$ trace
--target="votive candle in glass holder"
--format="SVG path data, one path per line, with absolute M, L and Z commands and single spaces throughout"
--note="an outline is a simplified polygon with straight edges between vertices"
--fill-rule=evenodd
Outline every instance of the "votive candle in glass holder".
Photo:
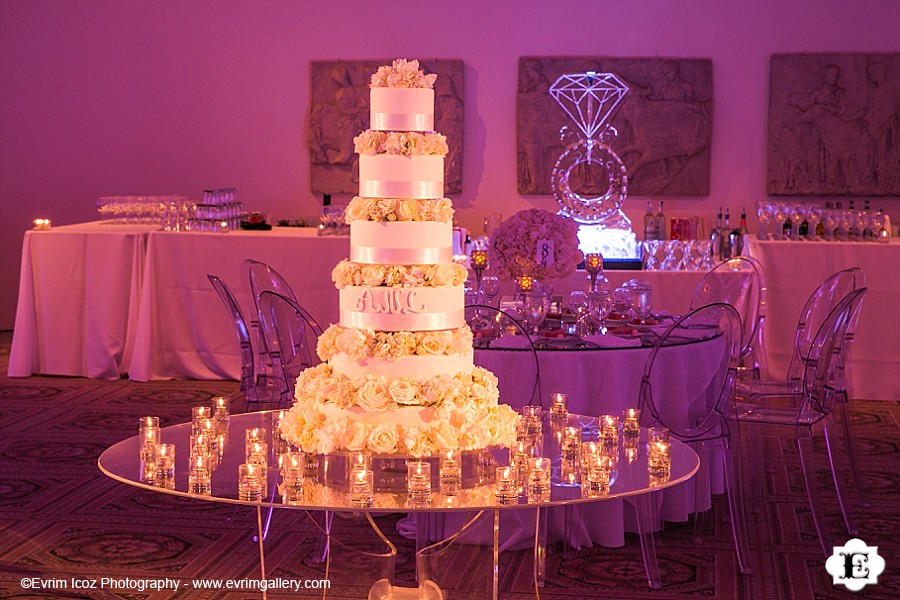
M 659 441 L 648 443 L 648 470 L 651 477 L 668 479 L 670 471 L 670 446 L 669 442 Z
M 461 486 L 461 454 L 459 450 L 445 450 L 440 452 L 439 467 L 439 471 L 440 493 L 445 496 L 454 496 L 459 493 Z
M 528 459 L 532 457 L 529 444 L 525 441 L 516 441 L 510 449 L 510 467 L 514 469 L 514 473 L 519 489 L 524 492 L 528 471 Z
M 303 491 L 305 478 L 305 455 L 300 452 L 289 452 L 280 455 L 282 482 L 279 488 L 282 498 L 283 504 L 291 506 L 302 504 L 304 500 L 304 495 Z
M 191 457 L 203 455 L 204 456 L 211 456 L 213 453 L 214 438 L 211 438 L 207 433 L 200 433 L 190 435 L 190 453 Z
M 548 458 L 530 458 L 528 461 L 527 496 L 527 501 L 529 504 L 549 502 L 551 489 L 551 460 Z
M 580 480 L 581 472 L 582 429 L 579 427 L 565 427 L 562 431 L 562 437 L 560 445 L 560 453 L 561 457 L 560 466 L 561 479 L 564 484 L 575 484 Z
M 51 229 L 51 220 L 46 218 L 37 218 L 33 220 L 33 229 L 37 231 L 47 231 Z
M 245 432 L 245 443 L 256 442 L 261 442 L 268 443 L 268 429 L 261 427 L 255 427 L 251 428 L 247 428 Z
M 140 457 L 142 461 L 149 463 L 153 462 L 154 456 L 155 446 L 160 443 L 161 430 L 160 430 L 158 417 L 152 416 L 141 417 L 139 430 L 140 446 Z
M 550 409 L 551 419 L 565 421 L 568 417 L 567 394 L 558 392 L 551 394 L 551 400 Z
M 372 454 L 368 451 L 350 451 L 348 458 L 349 467 L 348 472 L 348 477 L 350 477 L 353 471 L 360 470 L 371 470 L 372 466 Z
M 517 469 L 512 466 L 497 466 L 495 473 L 495 496 L 499 505 L 506 505 L 517 504 L 520 496 L 520 486 L 517 480 Z
M 619 438 L 619 420 L 617 416 L 613 415 L 602 415 L 600 418 L 600 439 L 603 444 L 609 446 L 617 446 Z
M 669 442 L 669 430 L 665 427 L 657 426 L 648 428 L 648 444 L 651 444 L 655 442 Z
M 407 489 L 410 501 L 430 501 L 432 492 L 431 481 L 431 465 L 429 462 L 420 460 L 407 460 Z
M 268 446 L 265 442 L 257 441 L 252 442 L 248 442 L 246 446 L 245 458 L 247 463 L 252 463 L 259 464 L 265 467 L 268 463 Z
M 224 396 L 217 396 L 212 398 L 212 406 L 213 418 L 217 426 L 217 433 L 226 433 L 230 418 L 229 399 Z
M 156 485 L 163 487 L 169 487 L 169 481 L 174 485 L 175 463 L 175 445 L 170 443 L 160 443 L 155 446 L 154 457 Z
M 542 432 L 542 408 L 538 405 L 526 405 L 521 408 L 520 412 L 525 435 L 529 437 L 534 436 L 539 436 Z
M 305 474 L 306 457 L 305 453 L 299 452 L 287 452 L 279 455 L 279 467 L 284 479 L 290 474 L 295 474 L 302 478 Z
M 211 494 L 211 475 L 212 465 L 211 458 L 207 455 L 198 455 L 191 456 L 188 480 L 188 489 L 189 493 L 207 496 Z
M 239 500 L 246 501 L 259 501 L 262 499 L 264 484 L 263 468 L 256 464 L 245 463 L 239 465 L 238 496 Z
M 372 506 L 374 499 L 374 472 L 370 469 L 360 468 L 352 470 L 350 480 L 350 499 L 352 505 L 359 506 Z
M 192 433 L 198 433 L 201 419 L 211 419 L 213 415 L 213 411 L 211 407 L 207 406 L 194 406 L 192 409 Z
M 588 461 L 587 467 L 582 474 L 582 496 L 586 498 L 596 498 L 606 496 L 609 492 L 612 470 L 612 463 L 610 457 L 599 455 L 593 459 Z
M 640 410 L 635 408 L 629 408 L 622 411 L 622 432 L 624 436 L 639 436 L 640 432 L 640 427 L 639 423 L 640 417 Z

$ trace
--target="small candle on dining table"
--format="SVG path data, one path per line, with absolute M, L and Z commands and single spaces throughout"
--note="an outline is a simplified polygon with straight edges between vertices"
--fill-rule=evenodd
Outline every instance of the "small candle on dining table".
M 471 253 L 471 263 L 473 268 L 478 269 L 482 269 L 487 266 L 488 258 L 488 254 L 486 250 L 473 250 Z
M 635 408 L 629 408 L 624 410 L 622 414 L 623 422 L 623 434 L 627 436 L 635 436 L 639 434 L 640 428 L 639 424 L 640 410 Z

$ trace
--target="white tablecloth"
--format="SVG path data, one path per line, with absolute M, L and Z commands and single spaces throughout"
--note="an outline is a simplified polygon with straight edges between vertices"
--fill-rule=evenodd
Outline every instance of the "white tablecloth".
M 240 374 L 239 348 L 233 326 L 219 298 L 207 278 L 207 274 L 218 275 L 231 287 L 249 318 L 252 302 L 251 294 L 242 278 L 241 265 L 244 259 L 251 258 L 269 264 L 287 279 L 301 303 L 324 327 L 338 319 L 338 293 L 331 281 L 331 272 L 336 263 L 349 255 L 349 237 L 316 237 L 316 230 L 311 228 L 275 228 L 270 231 L 234 231 L 226 234 L 190 232 L 155 232 L 149 235 L 144 279 L 130 378 L 141 381 L 160 379 L 238 379 Z
M 854 393 L 857 398 L 896 400 L 900 399 L 900 255 L 900 240 L 894 240 L 889 244 L 861 242 L 797 242 L 748 240 L 746 244 L 747 253 L 760 261 L 765 269 L 768 285 L 768 303 L 766 333 L 766 348 L 772 377 L 784 377 L 791 357 L 794 334 L 801 309 L 810 295 L 825 278 L 842 269 L 858 266 L 865 270 L 869 289 L 864 300 L 851 357 L 851 368 Z
M 153 226 L 135 226 L 86 223 L 55 227 L 49 231 L 27 231 L 24 237 L 18 303 L 8 373 L 11 377 L 48 374 L 108 379 L 116 379 L 129 370 L 134 339 L 147 236 Z

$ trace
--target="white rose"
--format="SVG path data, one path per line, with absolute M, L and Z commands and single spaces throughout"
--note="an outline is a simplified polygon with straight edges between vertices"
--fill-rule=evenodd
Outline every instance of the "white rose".
M 375 426 L 370 432 L 367 440 L 369 449 L 378 454 L 389 454 L 395 451 L 399 437 L 397 425 L 384 423 Z
M 359 390 L 357 394 L 357 405 L 369 412 L 379 412 L 388 408 L 391 404 L 391 398 L 385 378 L 372 378 L 367 381 Z
M 457 429 L 445 421 L 441 421 L 433 430 L 433 442 L 435 447 L 438 451 L 451 450 L 455 450 L 459 448 L 459 433 Z
M 354 267 L 350 261 L 344 259 L 337 264 L 332 271 L 332 280 L 338 289 L 345 287 L 351 284 Z
M 384 280 L 384 271 L 380 266 L 374 265 L 364 265 L 360 272 L 362 285 L 365 285 L 375 287 L 380 286 Z
M 446 336 L 439 332 L 432 333 L 429 333 L 423 336 L 417 350 L 417 354 L 422 355 L 443 355 L 446 351 L 447 347 L 446 340 Z
M 458 270 L 454 267 L 459 266 L 451 263 L 442 263 L 434 266 L 432 270 L 432 284 L 436 286 L 441 286 L 452 285 L 454 278 L 457 277 Z
M 418 392 L 418 385 L 411 381 L 399 379 L 396 379 L 389 384 L 388 390 L 391 397 L 397 404 L 406 405 L 413 405 L 418 404 L 417 396 Z
M 334 343 L 337 350 L 354 358 L 358 358 L 364 354 L 367 344 L 367 337 L 362 331 L 350 328 L 344 328 L 336 338 Z
M 365 449 L 367 438 L 367 432 L 365 426 L 361 423 L 354 421 L 353 420 L 346 429 L 344 436 L 344 440 L 343 444 L 346 449 L 352 451 L 361 451 Z

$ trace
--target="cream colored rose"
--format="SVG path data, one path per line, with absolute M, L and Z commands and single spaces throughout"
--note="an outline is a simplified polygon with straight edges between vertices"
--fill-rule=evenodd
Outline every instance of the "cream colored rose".
M 338 289 L 345 287 L 351 284 L 352 280 L 352 276 L 354 269 L 354 264 L 344 258 L 337 264 L 332 271 L 332 280 Z
M 345 211 L 346 220 L 349 222 L 357 220 L 368 220 L 369 218 L 366 206 L 365 199 L 357 196 L 350 201 Z
M 317 341 L 317 345 L 316 349 L 318 357 L 323 361 L 329 360 L 336 353 L 336 347 L 335 343 L 337 338 L 340 333 L 340 329 L 337 325 L 332 325 L 321 335 Z
M 353 421 L 347 426 L 343 440 L 343 445 L 347 450 L 354 451 L 361 451 L 365 449 L 367 440 L 368 433 L 366 427 L 361 423 Z
M 403 221 L 413 221 L 417 220 L 421 211 L 419 200 L 402 199 L 397 201 L 395 209 L 398 220 Z
M 359 390 L 357 394 L 357 405 L 369 412 L 377 412 L 385 410 L 392 405 L 392 401 L 385 378 L 379 377 L 369 379 Z
M 397 446 L 399 439 L 399 435 L 397 425 L 384 423 L 373 427 L 368 436 L 368 447 L 372 452 L 380 454 L 386 454 L 393 453 Z
M 424 335 L 417 349 L 417 354 L 422 355 L 441 355 L 445 354 L 447 348 L 446 337 L 443 332 L 431 332 L 425 335 Z
M 457 276 L 458 270 L 454 267 L 459 266 L 449 263 L 441 263 L 433 266 L 431 270 L 431 284 L 437 286 L 444 286 L 453 285 L 453 282 Z
M 397 404 L 404 405 L 414 405 L 419 403 L 417 398 L 419 387 L 416 383 L 408 380 L 400 379 L 395 379 L 389 385 L 388 390 L 391 397 Z
M 340 334 L 335 338 L 335 345 L 338 351 L 348 355 L 353 358 L 358 358 L 364 355 L 367 347 L 368 338 L 363 331 L 351 328 L 343 328 Z
M 365 265 L 359 270 L 361 283 L 363 285 L 375 287 L 380 286 L 384 280 L 384 271 L 382 267 L 378 265 Z
M 430 454 L 432 450 L 432 445 L 425 433 L 417 427 L 413 427 L 406 431 L 403 437 L 404 446 L 411 455 L 418 458 Z
M 432 441 L 437 451 L 451 450 L 455 450 L 459 448 L 459 430 L 446 421 L 441 421 L 432 431 Z

